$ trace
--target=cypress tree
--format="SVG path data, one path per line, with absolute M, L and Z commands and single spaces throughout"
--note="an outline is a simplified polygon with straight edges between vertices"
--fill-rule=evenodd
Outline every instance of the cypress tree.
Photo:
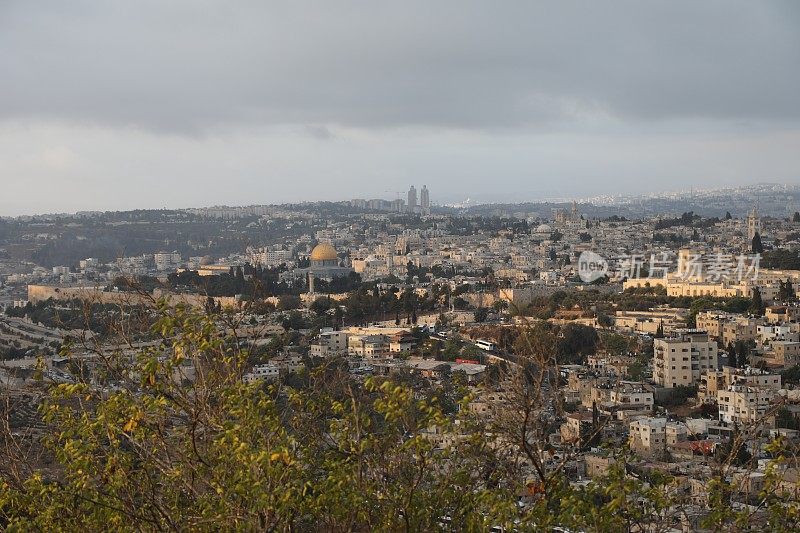
M 764 252 L 762 241 L 759 233 L 756 232 L 752 240 L 752 245 L 751 249 L 753 254 L 760 254 Z

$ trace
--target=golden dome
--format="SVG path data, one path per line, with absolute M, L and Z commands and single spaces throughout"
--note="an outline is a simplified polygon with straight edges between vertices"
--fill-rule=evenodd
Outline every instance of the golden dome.
M 322 261 L 337 260 L 337 255 L 336 251 L 332 245 L 325 243 L 321 243 L 313 248 L 310 256 L 310 260 L 315 261 Z

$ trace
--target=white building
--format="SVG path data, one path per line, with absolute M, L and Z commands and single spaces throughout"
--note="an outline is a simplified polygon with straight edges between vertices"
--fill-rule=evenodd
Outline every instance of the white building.
M 320 357 L 330 357 L 330 356 L 347 354 L 348 350 L 348 333 L 341 331 L 327 331 L 319 334 L 315 342 L 311 344 L 310 349 L 311 356 Z
M 778 394 L 778 390 L 744 385 L 731 385 L 726 390 L 717 392 L 717 400 L 719 408 L 719 420 L 729 424 L 736 424 L 743 425 L 760 421 L 770 407 L 772 401 Z
M 176 269 L 181 263 L 181 255 L 176 251 L 168 253 L 157 253 L 153 255 L 153 258 L 156 270 L 161 271 L 166 271 Z
M 278 379 L 280 372 L 278 367 L 272 363 L 266 363 L 268 364 L 257 365 L 243 376 L 244 383 L 252 383 L 258 381 L 273 381 Z
M 716 370 L 718 366 L 718 351 L 716 342 L 710 340 L 709 336 L 705 331 L 693 330 L 684 330 L 679 332 L 679 337 L 655 339 L 654 344 L 654 379 L 658 385 L 668 388 L 679 386 L 689 386 L 699 382 L 701 375 L 710 370 Z
M 621 381 L 609 391 L 609 401 L 616 406 L 629 407 L 640 407 L 643 409 L 652 409 L 654 402 L 654 396 L 652 387 L 639 382 L 625 381 Z
M 667 422 L 666 418 L 644 417 L 632 421 L 629 426 L 629 445 L 632 450 L 639 454 L 649 456 L 657 453 L 666 449 L 666 428 Z

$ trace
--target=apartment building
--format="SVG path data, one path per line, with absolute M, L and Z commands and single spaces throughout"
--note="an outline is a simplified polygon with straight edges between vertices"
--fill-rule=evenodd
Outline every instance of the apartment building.
M 278 366 L 272 363 L 266 363 L 268 364 L 256 365 L 250 371 L 244 374 L 243 379 L 244 383 L 251 383 L 261 381 L 273 381 L 279 378 L 280 371 Z
M 773 341 L 770 345 L 774 355 L 775 362 L 779 363 L 787 367 L 790 367 L 800 363 L 800 342 L 786 341 Z
M 698 398 L 702 401 L 708 403 L 716 402 L 718 393 L 725 390 L 732 385 L 743 385 L 774 390 L 779 390 L 781 386 L 781 378 L 780 374 L 751 367 L 739 368 L 724 366 L 722 370 L 706 372 L 701 378 L 698 394 Z
M 757 329 L 757 342 L 762 345 L 767 345 L 774 341 L 785 341 L 800 342 L 800 324 L 792 322 L 792 323 L 759 325 Z
M 684 330 L 679 332 L 679 336 L 670 338 L 654 339 L 654 381 L 662 387 L 671 388 L 678 386 L 689 386 L 699 382 L 702 374 L 718 368 L 718 352 L 717 345 L 705 331 L 695 330 Z
M 737 424 L 741 425 L 760 421 L 765 415 L 774 399 L 778 394 L 778 390 L 737 384 L 729 386 L 726 390 L 718 392 L 717 401 L 719 408 L 719 421 L 729 424 Z
M 800 305 L 796 304 L 786 304 L 782 305 L 778 305 L 770 306 L 766 308 L 764 317 L 767 322 L 771 324 L 790 322 L 794 322 L 800 320 Z
M 625 408 L 629 408 L 652 409 L 654 402 L 654 392 L 652 386 L 640 382 L 622 381 L 613 386 L 609 392 L 609 401 L 612 405 Z
M 350 355 L 374 358 L 388 356 L 389 352 L 389 336 L 381 334 L 373 335 L 352 335 L 348 337 L 347 344 L 347 353 Z
M 721 340 L 725 346 L 731 343 L 735 343 L 739 341 L 744 341 L 755 340 L 757 336 L 757 328 L 764 321 L 758 318 L 738 316 L 723 322 L 722 327 L 722 335 Z
M 310 345 L 310 355 L 317 357 L 327 357 L 344 354 L 348 353 L 348 333 L 341 331 L 327 331 L 319 334 L 316 340 Z
M 758 334 L 758 326 L 763 324 L 763 319 L 751 317 L 745 317 L 738 314 L 716 311 L 699 312 L 696 318 L 697 329 L 701 329 L 707 331 L 712 339 L 722 341 L 724 345 L 741 341 L 754 340 Z
M 161 271 L 166 271 L 176 269 L 181 263 L 181 255 L 176 251 L 168 253 L 154 253 L 153 258 L 156 270 Z
M 629 445 L 632 451 L 642 456 L 651 457 L 661 452 L 665 451 L 667 442 L 666 437 L 666 431 L 667 419 L 662 417 L 643 417 L 630 422 L 629 427 Z
M 392 335 L 389 340 L 389 349 L 390 353 L 409 353 L 413 348 L 415 341 L 415 339 L 411 333 L 406 331 L 402 331 Z

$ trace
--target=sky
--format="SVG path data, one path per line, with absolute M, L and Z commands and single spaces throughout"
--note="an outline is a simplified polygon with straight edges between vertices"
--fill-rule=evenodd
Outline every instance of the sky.
M 800 3 L 793 1 L 483 1 L 389 1 L 96 0 L 0 0 L 0 216 L 54 212 L 260 204 L 305 201 L 403 197 L 410 184 L 429 186 L 434 204 L 461 201 L 520 201 L 733 186 L 765 182 L 800 184 Z

